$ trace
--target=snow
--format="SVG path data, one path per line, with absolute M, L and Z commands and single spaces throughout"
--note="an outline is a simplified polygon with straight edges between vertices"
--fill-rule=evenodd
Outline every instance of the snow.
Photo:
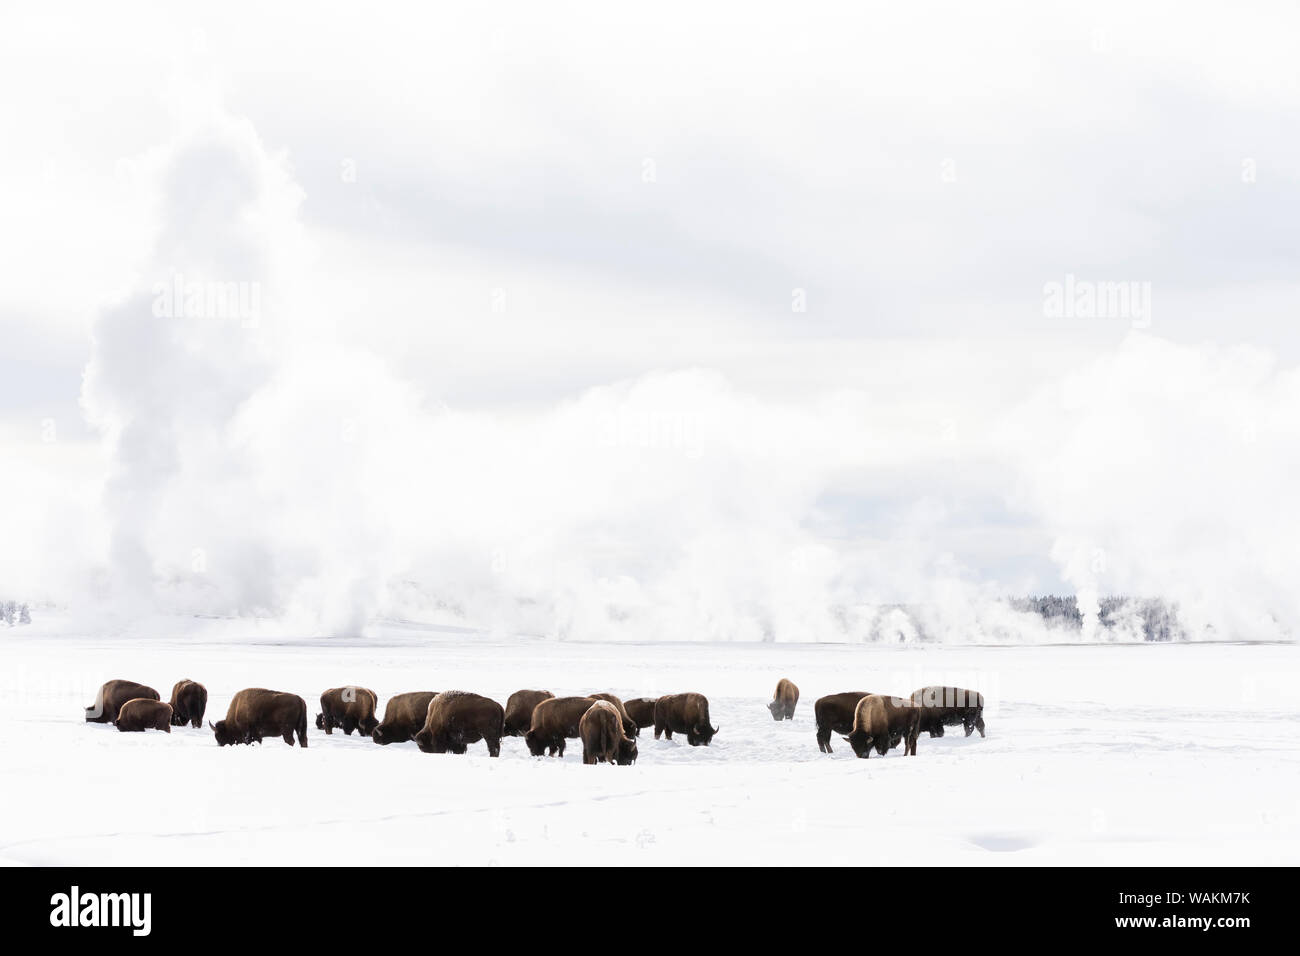
M 489 642 L 463 636 L 389 626 L 371 639 L 286 641 L 197 631 L 178 638 L 57 636 L 14 629 L 0 635 L 0 760 L 5 769 L 0 861 L 10 864 L 142 865 L 227 864 L 1294 864 L 1300 856 L 1300 648 L 1292 644 L 1004 646 Z M 380 747 L 364 739 L 310 730 L 307 751 L 272 740 L 259 747 L 217 748 L 208 729 L 127 734 L 82 720 L 100 682 L 117 676 L 150 683 L 166 697 L 174 681 L 189 676 L 210 688 L 209 718 L 220 719 L 233 692 L 250 685 L 301 693 L 315 716 L 320 691 L 349 682 L 373 687 L 382 699 L 407 690 L 467 689 L 504 701 L 517 688 L 542 686 L 560 695 L 608 690 L 627 698 L 695 689 L 708 695 L 719 734 L 708 749 L 642 735 L 635 767 L 583 766 L 576 740 L 563 759 L 531 759 L 520 739 L 509 738 L 495 761 L 480 743 L 466 756 L 420 754 L 413 744 Z M 837 735 L 834 755 L 820 754 L 815 743 L 811 703 L 822 694 L 853 689 L 905 693 L 932 682 L 956 684 L 985 692 L 988 737 L 921 737 L 918 756 L 857 759 Z M 780 676 L 793 679 L 803 693 L 794 721 L 774 723 L 765 707 Z

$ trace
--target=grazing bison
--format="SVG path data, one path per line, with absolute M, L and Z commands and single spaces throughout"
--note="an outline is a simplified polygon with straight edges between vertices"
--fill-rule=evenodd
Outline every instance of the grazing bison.
M 830 743 L 832 733 L 844 735 L 852 732 L 857 703 L 865 697 L 870 696 L 870 692 L 854 691 L 828 695 L 818 699 L 814 705 L 816 736 L 819 748 L 822 752 L 829 753 L 833 752 Z
M 543 700 L 554 699 L 553 692 L 542 690 L 519 690 L 512 694 L 508 699 L 505 711 L 505 735 L 516 737 L 525 735 L 531 726 L 533 709 Z
M 170 705 L 172 709 L 172 725 L 183 726 L 188 723 L 194 728 L 201 728 L 206 709 L 208 694 L 206 689 L 203 685 L 188 679 L 183 679 L 174 685 L 171 695 Z
M 106 723 L 114 723 L 122 705 L 132 699 L 148 699 L 156 701 L 160 700 L 160 694 L 151 687 L 128 680 L 117 679 L 109 681 L 102 685 L 92 706 L 85 708 L 85 722 Z
M 375 727 L 371 735 L 374 742 L 383 745 L 411 741 L 426 723 L 429 703 L 437 696 L 439 692 L 408 692 L 393 696 L 388 701 L 382 722 Z
M 654 711 L 657 698 L 643 698 L 630 699 L 624 702 L 624 708 L 629 717 L 637 724 L 638 730 L 648 727 L 654 727 Z
M 859 758 L 868 758 L 872 746 L 882 757 L 901 740 L 905 743 L 904 754 L 915 755 L 918 730 L 922 708 L 915 705 L 908 699 L 869 695 L 858 702 L 852 732 L 845 738 Z
M 592 699 L 605 701 L 613 705 L 619 714 L 621 723 L 624 731 L 628 736 L 633 737 L 639 736 L 640 728 L 627 712 L 623 701 L 615 695 L 610 693 L 594 693 L 589 695 Z
M 635 763 L 638 754 L 636 741 L 624 731 L 624 718 L 612 702 L 602 699 L 595 701 L 581 718 L 579 724 L 579 735 L 583 745 L 583 765 L 592 765 L 603 762 L 625 766 Z
M 147 729 L 156 729 L 169 733 L 172 722 L 173 712 L 172 706 L 155 699 L 137 698 L 125 702 L 120 709 L 116 722 L 117 730 L 124 732 L 141 732 Z
M 982 695 L 977 692 L 954 687 L 929 686 L 920 689 L 911 694 L 911 700 L 921 707 L 920 730 L 928 733 L 932 737 L 943 737 L 945 726 L 963 725 L 967 738 L 977 729 L 981 737 L 985 737 L 985 726 L 982 716 L 984 701 Z
M 711 725 L 707 697 L 698 693 L 681 693 L 660 697 L 656 703 L 654 724 L 656 740 L 663 734 L 670 741 L 674 732 L 685 733 L 690 746 L 708 746 L 719 729 Z
M 351 686 L 328 689 L 320 698 L 322 712 L 317 714 L 316 727 L 330 736 L 334 727 L 340 727 L 346 735 L 351 735 L 354 730 L 359 730 L 362 735 L 370 736 L 378 724 L 375 714 L 377 706 L 377 695 L 370 689 Z
M 240 690 L 232 699 L 225 718 L 214 725 L 209 722 L 219 746 L 242 744 L 261 743 L 264 736 L 280 736 L 291 747 L 296 732 L 300 747 L 307 748 L 307 706 L 303 698 L 294 694 L 258 688 Z
M 565 697 L 545 700 L 538 704 L 533 712 L 530 728 L 524 738 L 531 755 L 542 756 L 549 751 L 549 755 L 563 757 L 566 739 L 578 738 L 580 720 L 595 701 L 590 697 Z
M 781 678 L 777 684 L 773 701 L 767 705 L 774 720 L 789 720 L 793 718 L 799 695 L 798 687 L 786 678 Z
M 424 727 L 414 736 L 419 749 L 426 753 L 466 754 L 469 744 L 485 741 L 490 757 L 499 757 L 500 742 L 504 729 L 504 708 L 494 700 L 473 693 L 461 691 L 447 691 L 439 694 L 429 703 Z

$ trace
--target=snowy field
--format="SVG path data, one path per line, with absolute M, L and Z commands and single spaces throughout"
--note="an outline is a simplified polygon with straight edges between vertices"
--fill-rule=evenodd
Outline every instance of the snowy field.
M 1300 649 L 1293 645 L 948 646 L 493 643 L 391 626 L 368 642 L 63 637 L 8 631 L 0 642 L 0 711 L 4 811 L 0 816 L 0 860 L 12 864 L 956 864 L 1294 864 L 1300 861 Z M 469 689 L 504 701 L 516 688 L 542 687 L 561 695 L 608 690 L 628 698 L 695 689 L 708 695 L 720 734 L 708 749 L 642 735 L 635 767 L 583 766 L 576 740 L 563 760 L 530 758 L 521 739 L 507 738 L 499 760 L 475 744 L 468 756 L 421 754 L 413 744 L 387 746 L 311 729 L 307 751 L 272 740 L 259 747 L 217 748 L 207 727 L 130 735 L 82 720 L 100 682 L 120 677 L 149 683 L 167 698 L 173 681 L 188 676 L 209 686 L 209 718 L 220 719 L 233 692 L 248 685 L 293 691 L 307 699 L 313 719 L 322 689 L 349 683 L 373 687 L 382 698 L 407 690 Z M 930 683 L 954 683 L 986 693 L 988 737 L 920 738 L 918 756 L 857 759 L 837 736 L 833 756 L 817 752 L 811 703 L 825 693 L 857 689 L 905 694 Z M 795 720 L 775 724 L 764 707 L 781 675 L 794 679 L 803 692 Z

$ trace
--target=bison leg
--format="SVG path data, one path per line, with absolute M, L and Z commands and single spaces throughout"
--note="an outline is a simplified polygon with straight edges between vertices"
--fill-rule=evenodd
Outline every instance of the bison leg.
M 985 724 L 981 716 L 976 719 L 975 726 L 982 738 L 985 738 Z
M 488 738 L 484 738 L 488 748 L 489 756 L 494 758 L 499 757 L 500 751 L 500 738 Z
M 832 749 L 830 745 L 831 729 L 828 727 L 824 728 L 819 726 L 816 732 L 816 737 L 820 752 L 831 753 Z

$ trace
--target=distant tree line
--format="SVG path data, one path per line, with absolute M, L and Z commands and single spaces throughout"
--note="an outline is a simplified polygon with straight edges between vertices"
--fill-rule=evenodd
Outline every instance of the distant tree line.
M 1098 625 L 1108 630 L 1130 627 L 1139 629 L 1146 641 L 1171 641 L 1186 636 L 1178 618 L 1177 606 L 1156 598 L 1138 598 L 1120 595 L 1102 597 L 1098 603 Z M 1037 614 L 1049 625 L 1060 625 L 1082 629 L 1083 618 L 1075 596 L 1044 595 L 1010 599 L 1009 604 L 1018 611 Z
M 29 605 L 25 603 L 19 603 L 11 600 L 0 602 L 0 621 L 9 626 L 24 625 L 31 623 Z

